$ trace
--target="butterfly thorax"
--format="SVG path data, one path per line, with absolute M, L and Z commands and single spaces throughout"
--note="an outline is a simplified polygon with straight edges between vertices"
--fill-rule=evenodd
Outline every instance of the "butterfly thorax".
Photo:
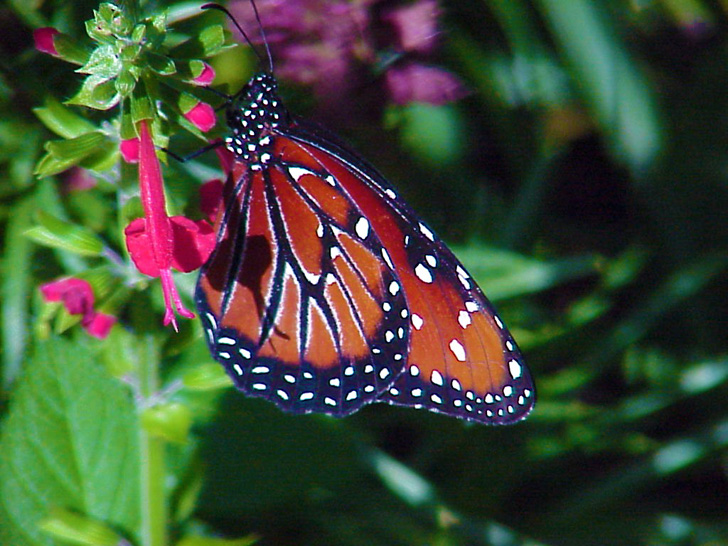
M 271 74 L 263 72 L 255 75 L 238 94 L 233 97 L 226 111 L 227 123 L 233 133 L 225 138 L 225 145 L 238 159 L 249 163 L 251 169 L 258 170 L 271 159 L 271 152 L 272 140 L 270 135 L 280 123 L 287 123 L 288 113 L 277 94 L 277 82 Z

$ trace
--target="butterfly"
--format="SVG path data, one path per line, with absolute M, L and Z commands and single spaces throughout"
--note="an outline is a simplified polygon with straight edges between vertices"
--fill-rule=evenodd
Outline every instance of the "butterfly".
M 463 265 L 375 168 L 343 142 L 319 126 L 291 115 L 279 96 L 271 67 L 254 75 L 240 92 L 227 98 L 226 117 L 229 133 L 223 144 L 235 156 L 216 221 L 216 247 L 201 270 L 194 297 L 212 356 L 225 367 L 235 386 L 245 394 L 270 400 L 283 410 L 296 413 L 318 412 L 343 417 L 374 401 L 425 409 L 489 425 L 511 424 L 525 418 L 534 406 L 535 392 L 530 373 L 510 332 Z M 202 6 L 228 12 L 220 6 L 209 4 Z

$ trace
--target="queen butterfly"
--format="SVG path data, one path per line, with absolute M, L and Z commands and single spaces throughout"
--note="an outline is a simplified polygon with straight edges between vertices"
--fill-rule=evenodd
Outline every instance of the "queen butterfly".
M 284 410 L 296 413 L 319 412 L 337 416 L 347 415 L 374 401 L 420 408 L 487 424 L 510 424 L 527 417 L 536 397 L 531 377 L 513 338 L 486 297 L 456 257 L 406 203 L 380 173 L 345 144 L 315 124 L 293 117 L 281 102 L 272 69 L 255 74 L 241 91 L 227 99 L 226 116 L 230 134 L 223 143 L 235 158 L 223 192 L 223 204 L 216 219 L 217 245 L 201 271 L 194 296 L 212 355 L 223 365 L 239 391 L 270 400 Z M 208 3 L 202 8 L 216 8 L 230 15 L 223 7 Z

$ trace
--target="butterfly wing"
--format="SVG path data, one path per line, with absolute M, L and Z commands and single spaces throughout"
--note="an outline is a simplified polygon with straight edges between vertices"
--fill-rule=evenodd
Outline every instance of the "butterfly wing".
M 532 409 L 535 399 L 534 385 L 516 343 L 493 307 L 456 257 L 415 214 L 390 185 L 373 167 L 328 134 L 304 123 L 289 128 L 289 137 L 299 146 L 294 158 L 302 167 L 334 181 L 346 193 L 348 202 L 356 203 L 361 218 L 366 219 L 368 235 L 381 245 L 388 264 L 392 265 L 398 276 L 397 290 L 405 293 L 409 326 L 409 341 L 407 361 L 396 381 L 377 399 L 387 403 L 425 408 L 458 417 L 490 424 L 509 424 L 523 419 Z
M 213 356 L 222 363 L 241 391 L 271 400 L 286 411 L 346 415 L 373 401 L 419 407 L 489 424 L 508 424 L 524 418 L 533 406 L 535 394 L 531 379 L 515 342 L 494 309 L 457 259 L 396 193 L 389 183 L 370 165 L 334 137 L 314 125 L 292 121 L 275 93 L 275 79 L 268 73 L 257 74 L 227 107 L 228 123 L 233 134 L 224 141 L 236 157 L 217 222 L 218 245 L 201 272 L 196 291 L 196 300 Z
M 238 160 L 225 187 L 224 204 L 217 221 L 218 239 L 215 250 L 201 272 L 196 291 L 196 300 L 212 355 L 224 365 L 237 388 L 249 395 L 267 398 L 285 410 L 299 413 L 320 412 L 341 416 L 350 413 L 376 398 L 392 385 L 406 358 L 409 325 L 405 298 L 401 290 L 398 275 L 384 256 L 384 249 L 377 236 L 365 229 L 366 218 L 335 179 L 325 173 L 304 167 L 290 157 L 297 147 L 283 136 L 273 136 L 276 155 L 263 169 Z

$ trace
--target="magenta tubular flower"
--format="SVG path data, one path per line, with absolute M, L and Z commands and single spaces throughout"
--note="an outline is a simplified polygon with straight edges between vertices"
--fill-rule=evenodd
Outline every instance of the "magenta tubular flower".
M 56 35 L 61 34 L 58 30 L 52 27 L 36 28 L 33 32 L 35 47 L 38 51 L 55 56 L 58 56 L 58 54 L 54 41 Z
M 163 321 L 165 325 L 172 323 L 173 327 L 177 329 L 175 313 L 187 318 L 194 318 L 194 314 L 183 306 L 172 277 L 171 271 L 173 252 L 173 231 L 171 223 L 166 211 L 161 168 L 149 129 L 147 120 L 143 120 L 138 123 L 140 145 L 139 152 L 139 174 L 141 197 L 145 215 L 144 222 L 144 229 L 148 236 L 154 264 L 158 270 L 162 285 L 165 304 L 165 313 Z
M 82 315 L 81 324 L 89 335 L 101 339 L 107 337 L 111 329 L 116 322 L 116 318 L 110 315 L 98 312 L 94 308 L 94 295 L 90 284 L 85 280 L 74 278 L 65 278 L 42 285 L 40 289 L 44 300 L 48 302 L 62 302 L 69 314 L 76 315 Z

